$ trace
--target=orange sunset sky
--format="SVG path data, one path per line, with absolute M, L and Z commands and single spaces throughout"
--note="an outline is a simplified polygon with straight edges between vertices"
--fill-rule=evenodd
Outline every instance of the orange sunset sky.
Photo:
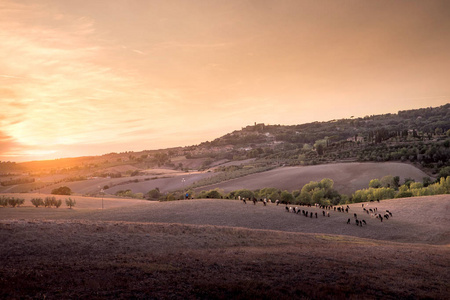
M 399 110 L 441 105 L 450 102 L 450 1 L 420 0 L 364 0 L 228 1 L 78 0 L 0 0 L 0 161 L 20 161 L 103 154 L 111 152 L 134 151 L 191 145 L 215 138 L 256 122 L 287 125 L 384 113 L 395 113 Z

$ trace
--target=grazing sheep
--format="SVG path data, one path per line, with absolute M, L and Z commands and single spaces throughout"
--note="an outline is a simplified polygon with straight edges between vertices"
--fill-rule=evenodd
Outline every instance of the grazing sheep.
M 357 215 L 358 214 L 354 213 L 354 218 L 357 219 Z
M 289 211 L 289 209 L 287 205 L 285 208 L 288 213 Z
M 350 224 L 350 220 L 351 222 L 350 217 L 347 222 L 347 224 Z
M 365 224 L 363 225 L 367 225 L 366 221 L 364 220 L 361 221 Z

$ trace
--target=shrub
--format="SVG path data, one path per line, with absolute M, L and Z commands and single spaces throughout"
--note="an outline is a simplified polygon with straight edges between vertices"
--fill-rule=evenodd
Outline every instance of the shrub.
M 53 189 L 51 193 L 51 194 L 62 195 L 71 195 L 72 192 L 70 188 L 66 186 L 63 186 L 56 189 Z
M 150 190 L 147 194 L 148 198 L 151 199 L 159 199 L 159 198 L 161 195 L 159 188 L 157 188 Z
M 32 197 L 31 202 L 36 208 L 40 206 L 43 206 L 44 204 L 44 202 L 42 198 L 33 198 Z
M 445 178 L 449 176 L 450 176 L 450 166 L 449 166 L 442 168 L 439 172 L 439 179 L 441 178 Z
M 380 188 L 382 185 L 381 181 L 378 179 L 374 179 L 370 181 L 369 184 L 369 188 Z
M 256 196 L 258 198 L 275 199 L 279 199 L 281 196 L 281 190 L 276 188 L 264 188 L 260 190 L 259 190 Z
M 6 207 L 8 204 L 8 197 L 2 196 L 0 199 L 0 206 Z
M 26 199 L 18 198 L 10 197 L 12 198 L 7 198 L 7 203 L 12 207 L 20 206 L 20 205 L 24 204 L 25 200 Z
M 175 200 L 175 196 L 171 193 L 169 193 L 165 196 L 160 198 L 160 201 L 171 201 Z
M 281 202 L 284 203 L 293 203 L 295 199 L 293 195 L 287 191 L 286 190 L 281 192 Z
M 395 197 L 396 198 L 401 198 L 412 197 L 413 195 L 411 191 L 399 191 Z
M 45 207 L 50 207 L 54 205 L 55 205 L 56 199 L 53 195 L 52 197 L 49 196 L 44 199 L 44 203 L 43 203 Z
M 395 194 L 395 193 L 394 189 L 390 188 L 370 188 L 368 189 L 364 189 L 355 191 L 355 192 L 352 196 L 352 201 L 355 203 L 371 201 L 379 200 L 390 199 L 394 198 Z
M 199 195 L 198 197 L 201 198 L 210 198 L 219 199 L 223 198 L 223 194 L 219 190 L 215 189 L 214 190 L 206 191 L 202 191 Z
M 318 182 L 311 181 L 310 183 L 304 185 L 301 190 L 300 195 L 296 197 L 296 200 L 304 204 L 311 204 L 316 203 L 324 205 L 332 204 L 338 204 L 341 199 L 341 195 L 337 191 L 333 189 L 334 184 L 333 180 L 329 179 L 330 178 L 326 178 Z
M 246 189 L 240 189 L 242 190 L 238 190 L 230 192 L 227 196 L 228 198 L 233 199 L 241 197 L 241 198 L 252 199 L 255 197 L 255 193 L 250 190 Z
M 8 197 L 2 196 L 0 199 L 0 205 L 4 207 L 9 206 L 14 207 L 19 205 L 19 200 L 21 199 L 17 199 L 13 197 Z M 22 205 L 23 203 L 23 202 L 21 203 Z M 22 200 L 24 201 L 24 199 Z
M 13 198 L 8 198 L 7 200 L 7 204 L 13 207 L 15 207 L 17 204 L 16 200 L 14 199 L 16 198 L 11 197 Z
M 134 193 L 129 189 L 125 190 L 120 190 L 115 193 L 116 196 L 132 198 L 142 199 L 143 198 L 143 194 L 141 193 Z
M 55 201 L 55 204 L 54 204 L 56 208 L 59 208 L 62 204 L 62 200 L 61 199 L 57 199 L 59 200 Z

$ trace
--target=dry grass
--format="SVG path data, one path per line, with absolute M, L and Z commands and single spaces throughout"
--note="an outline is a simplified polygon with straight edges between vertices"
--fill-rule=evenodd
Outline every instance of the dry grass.
M 351 205 L 351 215 L 332 211 L 330 217 L 309 218 L 285 212 L 284 207 L 272 204 L 267 207 L 228 200 L 199 200 L 162 203 L 132 200 L 110 199 L 116 206 L 101 211 L 97 206 L 99 199 L 77 198 L 77 207 L 71 210 L 66 208 L 51 209 L 28 207 L 0 209 L 0 299 L 30 298 L 87 298 L 92 299 L 115 298 L 170 299 L 294 299 L 448 299 L 450 295 L 449 283 L 450 250 L 449 219 L 450 195 L 391 200 L 368 204 L 373 208 L 377 207 L 379 211 L 389 209 L 394 217 L 382 223 L 369 217 L 364 228 L 346 224 L 346 220 L 356 212 L 360 216 L 363 212 L 360 204 Z M 316 208 L 303 208 L 313 212 Z
M 387 163 L 341 163 L 311 166 L 291 167 L 284 167 L 264 172 L 254 174 L 205 187 L 201 187 L 195 190 L 206 190 L 219 188 L 227 192 L 244 188 L 253 190 L 268 187 L 273 187 L 289 191 L 301 189 L 303 185 L 312 181 L 319 181 L 326 177 L 334 180 L 336 189 L 341 193 L 350 194 L 359 189 L 367 188 L 370 180 L 388 175 L 400 176 L 402 182 L 405 177 L 410 177 L 421 183 L 423 177 L 429 176 L 417 168 L 407 163 L 385 162 Z M 65 182 L 40 189 L 42 193 L 50 193 L 52 189 L 64 185 L 69 186 L 76 194 L 97 194 L 104 185 L 114 186 L 104 191 L 108 194 L 113 194 L 119 190 L 129 189 L 136 193 L 146 193 L 152 189 L 158 187 L 162 193 L 183 189 L 203 179 L 216 175 L 214 172 L 187 172 L 159 169 L 143 171 L 148 175 L 119 178 L 99 178 L 76 182 Z M 132 182 L 119 185 L 117 184 L 136 179 L 140 181 L 136 183 Z M 229 162 L 223 166 L 237 164 L 243 162 Z M 56 179 L 46 178 L 41 181 L 52 181 Z M 10 192 L 15 192 L 14 187 L 9 187 Z M 157 179 L 145 180 L 145 179 L 158 177 Z M 16 189 L 21 188 L 17 185 Z
M 245 188 L 252 190 L 268 187 L 273 187 L 289 191 L 296 190 L 300 190 L 303 186 L 311 181 L 319 181 L 325 178 L 329 178 L 333 180 L 335 184 L 335 188 L 341 193 L 350 194 L 357 190 L 368 187 L 370 180 L 382 177 L 388 175 L 399 176 L 402 183 L 405 177 L 414 178 L 417 182 L 422 182 L 423 178 L 429 176 L 419 169 L 409 164 L 393 162 L 377 163 L 356 163 L 339 163 L 310 166 L 290 167 L 284 167 L 260 173 L 254 174 L 205 187 L 200 189 L 207 190 L 217 188 L 223 189 L 226 192 Z

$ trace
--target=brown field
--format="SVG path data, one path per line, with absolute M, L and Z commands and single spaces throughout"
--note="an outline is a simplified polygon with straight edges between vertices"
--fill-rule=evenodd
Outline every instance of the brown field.
M 260 173 L 254 174 L 205 187 L 200 188 L 197 190 L 207 190 L 217 188 L 221 189 L 227 192 L 240 189 L 248 189 L 253 190 L 265 187 L 273 187 L 289 191 L 296 190 L 300 190 L 303 186 L 311 181 L 319 181 L 325 178 L 329 178 L 333 180 L 335 189 L 344 194 L 351 194 L 355 191 L 360 189 L 367 188 L 371 179 L 379 179 L 387 175 L 399 176 L 401 184 L 407 177 L 412 178 L 417 182 L 422 182 L 423 178 L 430 176 L 417 168 L 409 164 L 392 162 L 380 163 L 356 163 L 339 163 L 310 166 L 290 167 L 284 167 Z
M 393 217 L 382 222 L 364 213 L 361 204 L 351 204 L 349 214 L 330 211 L 330 217 L 323 217 L 320 208 L 300 207 L 309 211 L 318 212 L 318 219 L 286 212 L 284 206 L 244 204 L 234 200 L 195 200 L 168 202 L 156 202 L 104 198 L 105 209 L 101 210 L 101 199 L 76 197 L 76 208 L 35 208 L 27 201 L 22 208 L 0 208 L 0 299 L 39 298 L 60 299 L 73 298 L 92 299 L 115 298 L 162 299 L 317 299 L 448 299 L 450 295 L 450 194 L 441 196 L 387 200 L 369 203 L 367 208 L 392 211 Z M 354 212 L 368 223 L 365 227 L 357 227 L 353 221 Z M 353 224 L 345 224 L 349 217 Z M 34 195 L 25 194 L 28 199 Z
M 409 164 L 390 162 L 384 163 L 340 163 L 310 166 L 290 167 L 282 167 L 268 171 L 254 174 L 213 185 L 197 188 L 197 191 L 219 188 L 226 192 L 243 188 L 253 190 L 268 187 L 273 187 L 290 191 L 301 189 L 303 185 L 312 181 L 319 181 L 325 178 L 331 178 L 335 183 L 335 189 L 344 194 L 350 194 L 359 189 L 367 188 L 370 180 L 388 175 L 399 176 L 402 184 L 406 176 L 420 182 L 428 175 L 419 169 Z M 163 193 L 184 189 L 204 178 L 214 176 L 215 172 L 185 172 L 160 169 L 156 170 L 143 170 L 147 174 L 143 176 L 116 178 L 98 178 L 82 181 L 61 183 L 40 189 L 42 193 L 50 193 L 52 189 L 64 185 L 70 187 L 73 192 L 83 195 L 88 194 L 97 194 L 104 185 L 115 186 L 104 191 L 108 194 L 113 194 L 120 190 L 130 189 L 135 193 L 145 193 L 157 187 Z M 18 192 L 14 189 L 20 190 L 20 186 L 4 188 L 3 192 Z M 222 164 L 227 165 L 238 164 L 236 162 Z M 138 179 L 137 183 L 129 181 Z

